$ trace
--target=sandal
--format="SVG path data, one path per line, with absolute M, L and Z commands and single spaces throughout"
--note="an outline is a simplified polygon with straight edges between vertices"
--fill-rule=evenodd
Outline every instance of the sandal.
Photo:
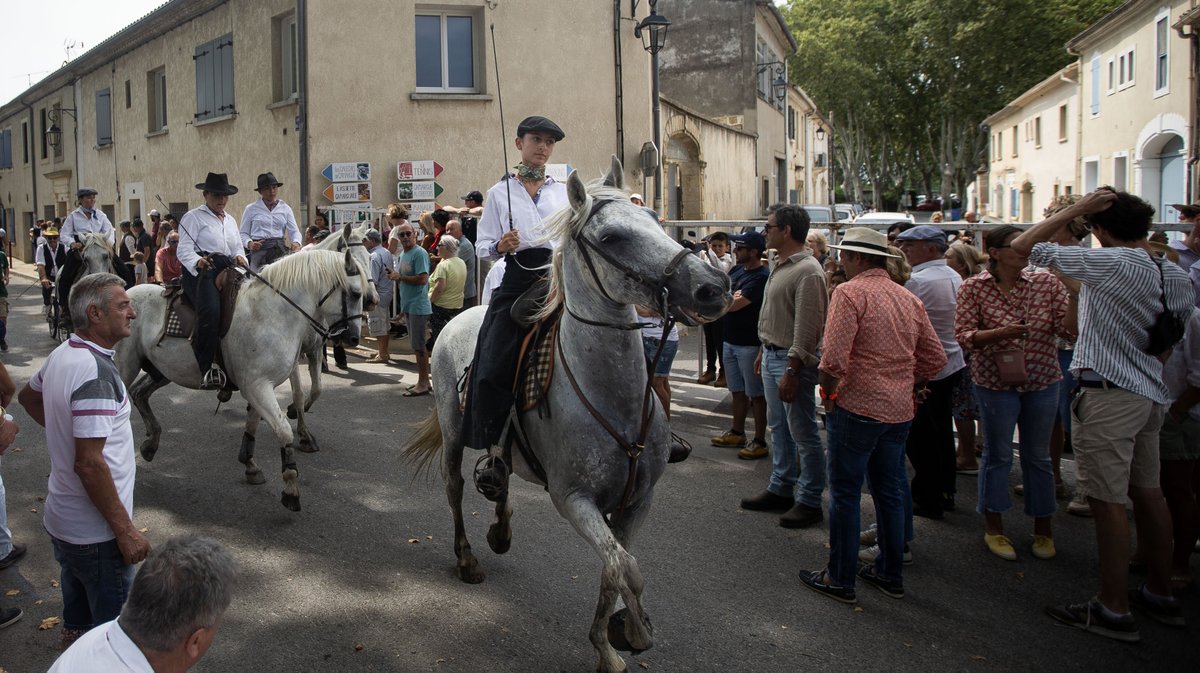
M 412 390 L 405 391 L 402 395 L 404 397 L 418 397 L 428 395 L 431 393 L 432 388 L 428 388 L 422 391 Z

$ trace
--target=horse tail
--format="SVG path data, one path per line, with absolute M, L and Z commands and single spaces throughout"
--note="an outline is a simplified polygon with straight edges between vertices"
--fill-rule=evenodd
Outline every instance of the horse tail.
M 416 466 L 414 478 L 426 470 L 443 451 L 443 437 L 436 406 L 430 416 L 416 426 L 416 431 L 410 438 L 408 443 L 402 450 L 402 460 Z

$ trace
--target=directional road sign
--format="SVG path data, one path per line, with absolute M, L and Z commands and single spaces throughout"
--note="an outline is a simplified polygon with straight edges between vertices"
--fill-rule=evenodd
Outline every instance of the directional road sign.
M 397 183 L 397 198 L 401 201 L 408 201 L 416 199 L 425 200 L 430 200 L 435 199 L 444 191 L 442 187 L 439 183 L 430 181 L 402 181 Z
M 371 201 L 371 187 L 369 182 L 352 182 L 348 183 L 336 183 L 328 185 L 323 192 L 325 198 L 336 203 L 368 202 Z
M 332 182 L 371 181 L 371 164 L 367 162 L 350 162 L 346 163 L 328 163 L 321 172 L 322 176 Z
M 421 161 L 400 161 L 397 165 L 397 178 L 402 181 L 421 180 L 432 180 L 439 176 L 443 170 L 442 166 L 436 162 L 431 160 L 425 160 Z
M 420 213 L 428 211 L 429 212 L 434 212 L 437 208 L 437 204 L 432 201 L 423 201 L 419 202 L 407 202 L 404 204 L 409 211 L 409 220 L 415 222 Z

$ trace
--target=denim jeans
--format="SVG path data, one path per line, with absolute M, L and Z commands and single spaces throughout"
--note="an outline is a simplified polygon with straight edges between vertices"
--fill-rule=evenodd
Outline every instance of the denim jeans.
M 976 395 L 982 414 L 985 442 L 978 480 L 979 500 L 977 508 L 978 513 L 1003 513 L 1012 508 L 1009 480 L 1013 459 L 1012 441 L 1015 428 L 1019 430 L 1019 444 L 1024 492 L 1025 514 L 1037 518 L 1052 516 L 1056 512 L 1055 487 L 1049 449 L 1049 441 L 1057 411 L 1060 388 L 1057 383 L 1044 389 L 1030 392 L 998 391 L 976 386 Z
M 829 473 L 830 495 L 829 517 L 830 543 L 829 575 L 835 585 L 853 588 L 858 567 L 861 489 L 865 478 L 869 475 L 869 488 L 875 504 L 878 532 L 877 539 L 881 553 L 876 557 L 875 568 L 878 574 L 891 581 L 902 581 L 903 549 L 906 535 L 904 487 L 907 478 L 904 469 L 905 446 L 911 421 L 888 424 L 836 407 L 827 417 L 829 421 Z
M 1062 423 L 1063 432 L 1071 433 L 1071 402 L 1074 396 L 1076 385 L 1075 379 L 1070 369 L 1073 359 L 1073 351 L 1059 349 L 1058 358 L 1063 377 L 1059 384 L 1059 395 L 1057 411 L 1057 418 Z
M 60 576 L 63 599 L 63 628 L 71 630 L 87 631 L 97 625 L 115 619 L 119 614 L 128 594 L 134 575 L 134 566 L 125 564 L 115 539 L 96 544 L 82 545 L 71 544 L 51 536 L 55 557 L 60 565 Z
M 767 420 L 771 435 L 770 446 L 772 469 L 768 490 L 777 495 L 794 497 L 796 503 L 818 509 L 822 507 L 822 495 L 826 481 L 825 455 L 817 421 L 814 393 L 818 378 L 817 366 L 800 369 L 793 403 L 783 403 L 779 397 L 779 382 L 786 374 L 788 359 L 786 350 L 772 351 L 764 348 L 761 370 L 767 409 Z
M 6 492 L 3 480 L 2 472 L 0 472 L 0 559 L 6 556 L 12 551 L 12 541 L 11 532 L 7 526 Z

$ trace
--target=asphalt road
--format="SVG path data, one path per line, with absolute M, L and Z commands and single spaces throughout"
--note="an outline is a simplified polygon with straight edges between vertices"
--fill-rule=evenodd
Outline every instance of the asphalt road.
M 239 399 L 218 409 L 214 395 L 169 386 L 152 399 L 167 429 L 154 462 L 139 461 L 134 520 L 154 544 L 181 533 L 209 534 L 229 546 L 242 564 L 243 579 L 216 641 L 196 671 L 590 671 L 596 662 L 587 634 L 599 587 L 599 561 L 535 487 L 514 481 L 514 545 L 504 557 L 490 553 L 484 539 L 491 511 L 480 495 L 467 494 L 468 531 L 488 577 L 482 585 L 464 585 L 453 576 L 452 524 L 440 482 L 418 479 L 399 460 L 399 448 L 414 424 L 431 410 L 432 398 L 402 399 L 402 384 L 416 382 L 411 361 L 388 367 L 351 359 L 352 372 L 326 376 L 326 392 L 310 418 L 322 451 L 300 455 L 303 511 L 294 514 L 281 507 L 277 454 L 264 428 L 258 451 L 268 484 L 246 485 L 236 455 L 244 416 Z M 738 501 L 766 486 L 767 462 L 746 463 L 705 441 L 726 428 L 730 401 L 718 389 L 694 385 L 696 336 L 691 335 L 675 364 L 676 429 L 697 447 L 692 459 L 668 469 L 634 551 L 647 581 L 645 598 L 657 633 L 654 649 L 628 660 L 631 670 L 672 671 L 1197 671 L 1193 629 L 1180 632 L 1142 619 L 1142 644 L 1124 645 L 1055 625 L 1040 613 L 1044 604 L 1087 598 L 1097 584 L 1091 521 L 1060 514 L 1055 521 L 1059 557 L 1049 562 L 1034 560 L 1028 551 L 1032 522 L 1016 512 L 1006 522 L 1022 558 L 1011 564 L 986 552 L 970 477 L 960 480 L 960 510 L 941 522 L 917 520 L 916 563 L 905 570 L 907 597 L 899 602 L 863 586 L 855 609 L 804 590 L 795 577 L 800 568 L 819 568 L 826 558 L 827 527 L 792 532 L 779 527 L 774 516 L 741 511 Z M 50 584 L 59 575 L 40 514 L 49 467 L 44 434 L 18 407 L 13 409 L 23 432 L 3 463 L 10 527 L 31 550 L 18 564 L 0 573 L 0 592 L 20 592 L 1 601 L 25 608 L 25 619 L 0 633 L 0 668 L 11 673 L 45 670 L 57 656 L 58 631 L 37 629 L 40 620 L 61 614 L 60 592 Z M 37 315 L 41 298 L 33 291 L 15 298 L 25 283 L 14 278 L 8 353 L 0 357 L 21 386 L 53 347 Z M 1188 596 L 1188 618 L 1200 624 L 1196 597 Z M 143 430 L 135 414 L 135 437 Z

